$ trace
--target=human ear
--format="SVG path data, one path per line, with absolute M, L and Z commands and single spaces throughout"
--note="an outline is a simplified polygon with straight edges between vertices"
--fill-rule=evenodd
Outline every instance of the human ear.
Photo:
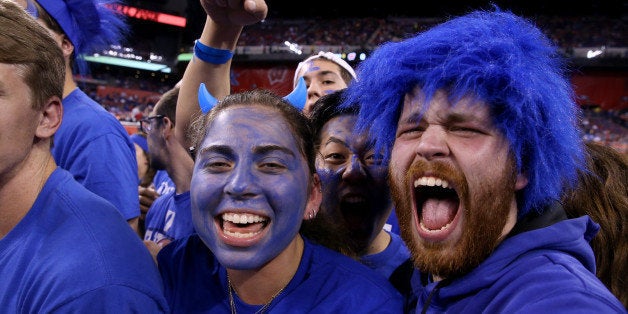
M 322 201 L 322 184 L 318 175 L 315 172 L 312 176 L 312 181 L 309 187 L 310 191 L 306 208 L 303 214 L 303 220 L 309 220 L 314 218 L 318 212 Z
M 71 56 L 74 51 L 74 47 L 75 48 L 71 41 L 64 35 L 61 35 L 61 42 L 60 46 L 63 52 L 65 58 L 67 58 Z
M 51 96 L 46 102 L 41 111 L 40 120 L 36 132 L 36 136 L 43 139 L 50 138 L 54 135 L 60 126 L 62 121 L 63 109 L 61 101 L 58 96 Z
M 517 174 L 515 184 L 515 191 L 517 191 L 521 190 L 526 187 L 529 181 L 528 177 L 526 173 L 522 171 Z

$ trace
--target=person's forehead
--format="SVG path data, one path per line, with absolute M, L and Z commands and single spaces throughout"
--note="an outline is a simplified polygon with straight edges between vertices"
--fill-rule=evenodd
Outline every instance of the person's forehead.
M 218 113 L 214 120 L 209 127 L 207 137 L 217 140 L 223 140 L 227 138 L 239 138 L 243 140 L 256 140 L 269 142 L 270 141 L 286 146 L 296 146 L 296 139 L 295 134 L 283 115 L 274 109 L 266 107 L 253 105 L 251 106 L 240 106 L 236 105 L 225 109 Z
M 338 75 L 340 78 L 341 74 L 341 69 L 339 65 L 332 61 L 327 59 L 322 58 L 318 58 L 310 61 L 305 65 L 301 71 L 302 76 L 309 77 L 307 76 L 326 74 L 332 73 Z
M 445 91 L 439 90 L 426 100 L 426 95 L 419 89 L 415 89 L 414 92 L 406 94 L 403 104 L 402 112 L 401 116 L 407 118 L 410 116 L 415 117 L 409 119 L 417 119 L 423 116 L 426 112 L 430 112 L 439 117 L 443 118 L 451 115 L 455 115 L 475 120 L 485 120 L 491 123 L 491 114 L 489 105 L 482 100 L 472 95 L 466 95 L 459 99 L 451 99 Z
M 24 73 L 25 70 L 24 65 L 0 63 L 0 73 L 3 73 L 0 76 L 0 90 L 5 91 L 9 88 L 20 85 L 26 85 L 23 78 L 25 74 Z
M 212 125 L 218 123 L 223 123 L 226 121 L 248 124 L 253 122 L 252 126 L 283 126 L 287 125 L 284 116 L 280 114 L 277 110 L 273 108 L 255 104 L 249 105 L 241 105 L 237 104 L 221 110 L 216 116 Z M 272 123 L 253 123 L 254 122 L 267 121 L 265 120 L 272 119 Z
M 370 143 L 368 135 L 368 131 L 362 134 L 356 132 L 355 127 L 358 117 L 355 115 L 342 115 L 330 119 L 324 126 L 321 133 L 321 140 L 326 141 L 332 138 L 342 141 L 346 146 L 356 148 L 362 148 Z
M 326 134 L 328 136 L 332 134 L 341 132 L 344 133 L 349 131 L 353 131 L 355 124 L 357 120 L 357 116 L 353 115 L 342 115 L 331 118 L 323 126 L 321 134 L 322 136 Z

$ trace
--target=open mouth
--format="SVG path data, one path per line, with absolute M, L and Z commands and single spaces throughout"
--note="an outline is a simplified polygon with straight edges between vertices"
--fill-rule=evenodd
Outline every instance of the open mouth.
M 364 211 L 363 210 L 367 203 L 366 197 L 362 195 L 358 194 L 351 194 L 341 198 L 340 202 L 340 206 L 344 212 L 351 213 Z
M 367 197 L 361 194 L 354 194 L 352 193 L 341 198 L 339 206 L 341 212 L 343 216 L 346 223 L 350 225 L 361 225 L 366 218 L 369 210 Z
M 233 213 L 229 212 L 221 215 L 220 220 L 223 232 L 227 236 L 242 239 L 252 238 L 262 232 L 269 222 L 269 218 L 249 213 Z
M 434 177 L 429 176 L 417 178 L 414 182 L 414 198 L 416 203 L 417 215 L 421 229 L 427 232 L 447 231 L 457 216 L 460 203 L 459 197 L 456 191 L 448 181 Z

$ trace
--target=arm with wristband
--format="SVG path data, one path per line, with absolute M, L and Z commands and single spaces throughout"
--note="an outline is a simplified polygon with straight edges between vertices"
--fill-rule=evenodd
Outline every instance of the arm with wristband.
M 194 56 L 188 65 L 180 83 L 180 92 L 177 104 L 175 134 L 178 140 L 188 149 L 191 145 L 190 141 L 186 136 L 186 131 L 193 117 L 200 114 L 198 99 L 198 90 L 200 83 L 204 83 L 208 91 L 219 100 L 230 93 L 230 77 L 231 59 L 241 32 L 244 26 L 256 23 L 264 19 L 268 11 L 267 3 L 263 0 L 222 1 L 216 0 L 200 0 L 207 15 L 206 22 L 201 35 L 195 43 Z

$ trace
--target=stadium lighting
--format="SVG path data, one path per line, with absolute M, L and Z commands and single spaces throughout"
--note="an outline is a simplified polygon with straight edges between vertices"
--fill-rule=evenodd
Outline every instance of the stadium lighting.
M 587 53 L 587 58 L 590 59 L 594 58 L 602 54 L 603 52 L 604 51 L 599 49 L 594 51 L 593 50 L 589 50 Z
M 130 17 L 142 20 L 146 20 L 158 23 L 171 25 L 183 28 L 187 25 L 187 20 L 185 17 L 173 15 L 155 11 L 148 10 L 120 4 L 105 4 L 105 6 L 117 12 L 125 15 Z
M 597 57 L 601 55 L 605 52 L 606 48 L 605 46 L 601 46 L 600 49 L 592 50 L 588 50 L 587 53 L 586 57 L 589 59 L 591 59 Z
M 298 44 L 289 42 L 290 41 L 285 41 L 284 44 L 288 47 L 290 51 L 299 55 L 303 54 L 302 53 L 302 51 L 300 48 Z
M 191 61 L 192 57 L 193 57 L 193 53 L 182 53 L 177 56 L 177 62 L 187 62 Z
M 151 71 L 157 71 L 165 73 L 171 73 L 171 68 L 166 65 L 162 64 L 126 59 L 107 56 L 94 55 L 92 56 L 84 56 L 84 59 L 89 62 L 101 63 L 106 64 L 117 66 L 127 67 L 137 69 Z

